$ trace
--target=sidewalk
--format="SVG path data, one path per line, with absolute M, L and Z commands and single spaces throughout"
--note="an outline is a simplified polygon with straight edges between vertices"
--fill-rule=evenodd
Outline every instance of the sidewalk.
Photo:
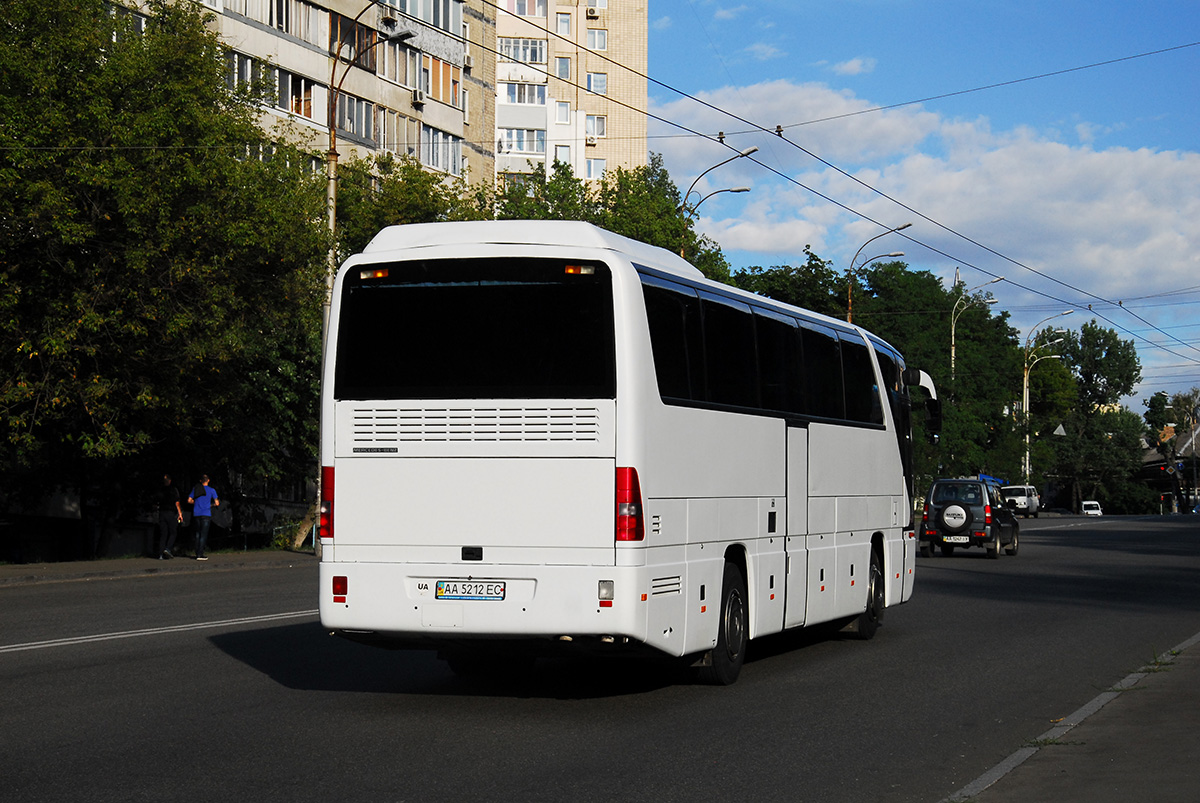
M 252 550 L 210 553 L 208 561 L 198 561 L 191 557 L 177 557 L 167 560 L 148 558 L 123 558 L 53 563 L 19 564 L 0 564 L 0 590 L 20 584 L 85 581 L 179 573 L 224 571 L 253 568 L 285 567 L 298 564 L 316 564 L 317 558 L 310 552 L 294 552 L 279 550 Z
M 1200 633 L 1177 647 L 1182 652 L 1160 656 L 1158 666 L 1144 667 L 1123 680 L 1017 752 L 946 800 L 982 803 L 1033 803 L 1052 800 L 1058 803 L 1127 803 L 1131 801 L 1159 801 L 1166 803 L 1200 800 L 1200 649 Z

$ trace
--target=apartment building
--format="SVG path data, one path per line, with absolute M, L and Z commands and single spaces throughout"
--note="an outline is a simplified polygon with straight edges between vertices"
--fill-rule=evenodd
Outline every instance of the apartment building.
M 331 121 L 336 127 L 336 145 L 342 162 L 355 155 L 386 153 L 413 155 L 428 169 L 473 180 L 490 180 L 494 174 L 495 84 L 495 8 L 482 0 L 200 0 L 216 14 L 213 24 L 229 48 L 230 81 L 249 81 L 266 73 L 278 89 L 273 107 L 265 111 L 264 126 L 282 124 L 288 135 L 319 152 L 328 150 Z
M 532 165 L 562 162 L 571 165 L 576 176 L 598 179 L 606 169 L 618 166 L 633 168 L 648 162 L 646 131 L 647 75 L 647 0 L 497 0 L 496 31 L 499 55 L 496 67 L 496 132 L 495 165 L 498 177 L 529 172 Z

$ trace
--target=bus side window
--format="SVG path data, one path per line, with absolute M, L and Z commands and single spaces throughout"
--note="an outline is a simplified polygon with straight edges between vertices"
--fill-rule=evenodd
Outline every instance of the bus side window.
M 706 362 L 707 400 L 717 404 L 753 408 L 759 408 L 757 372 L 755 353 L 755 330 L 749 306 L 707 294 L 701 300 Z
M 701 341 L 699 300 L 694 290 L 643 276 L 643 293 L 660 396 L 664 399 L 703 400 L 703 354 Z
M 845 415 L 842 366 L 838 339 L 834 330 L 804 321 L 801 329 L 803 342 L 805 405 L 807 413 L 815 416 L 834 419 L 843 419 Z
M 760 390 L 763 409 L 798 414 L 803 413 L 803 382 L 800 334 L 794 318 L 774 314 L 755 308 L 755 321 L 758 351 Z
M 873 364 L 865 342 L 854 336 L 842 332 L 841 339 L 841 353 L 845 386 L 846 417 L 852 421 L 882 425 L 884 420 L 879 389 L 876 382 Z

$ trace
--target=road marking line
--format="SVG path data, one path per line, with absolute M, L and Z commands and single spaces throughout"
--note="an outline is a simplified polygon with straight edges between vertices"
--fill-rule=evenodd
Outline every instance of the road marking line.
M 10 645 L 0 646 L 0 654 L 113 640 L 221 627 L 307 617 L 317 615 L 319 610 L 309 610 L 181 625 L 74 637 Z

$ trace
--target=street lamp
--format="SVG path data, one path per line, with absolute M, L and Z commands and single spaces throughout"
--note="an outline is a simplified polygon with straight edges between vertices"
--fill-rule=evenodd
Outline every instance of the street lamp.
M 899 226 L 891 228 L 869 239 L 862 244 L 851 260 L 847 270 L 848 280 L 848 305 L 847 322 L 852 323 L 852 275 L 854 265 L 862 251 L 868 244 L 888 234 L 898 232 L 911 227 L 912 223 L 908 222 Z M 865 262 L 862 264 L 868 264 L 875 259 L 891 256 L 904 255 L 898 252 L 897 254 L 891 254 L 881 255 Z
M 723 191 L 736 192 L 744 192 L 749 191 L 749 187 L 742 187 L 720 190 L 702 196 L 696 204 L 689 208 L 688 199 L 693 192 L 696 185 L 706 174 L 717 168 L 737 159 L 747 157 L 755 153 L 760 149 L 756 146 L 751 146 L 724 160 L 708 168 L 696 177 L 683 197 L 679 209 L 685 213 L 685 220 L 690 221 L 692 216 L 701 203 L 709 197 Z M 687 230 L 686 226 L 682 236 L 679 251 L 681 258 L 685 258 L 686 236 Z
M 755 153 L 760 149 L 756 146 L 751 146 L 724 160 L 710 167 L 697 176 L 683 197 L 681 205 L 681 209 L 686 210 L 688 206 L 687 201 L 697 184 L 703 176 L 715 169 L 737 159 L 747 157 Z M 698 202 L 695 206 L 700 206 Z
M 953 387 L 956 371 L 956 320 L 971 304 L 977 301 L 970 294 L 979 289 L 1004 280 L 1004 277 L 997 277 L 965 291 L 960 295 L 952 309 L 951 324 L 951 386 Z M 994 298 L 989 298 L 981 301 L 986 305 L 996 304 L 998 300 Z
M 847 322 L 852 324 L 852 301 L 853 279 L 853 266 L 847 270 L 848 278 L 848 303 Z M 864 266 L 872 263 L 879 259 L 890 258 L 895 258 L 904 256 L 904 252 L 892 252 L 885 254 L 881 254 L 865 260 L 860 264 Z
M 355 37 L 359 21 L 366 12 L 379 3 L 379 0 L 370 0 L 347 26 L 339 25 L 338 36 L 332 56 L 327 117 L 329 136 L 329 145 L 326 157 L 327 179 L 327 211 L 330 242 L 327 258 L 326 291 L 323 309 L 323 340 L 327 336 L 334 280 L 337 268 L 336 209 L 338 156 L 337 147 L 337 106 L 342 86 L 353 65 L 371 49 L 388 41 L 403 41 L 416 35 L 411 31 L 379 30 L 375 40 L 368 47 L 356 52 L 348 59 L 340 78 L 337 78 L 337 69 L 343 47 L 348 43 L 344 36 Z M 390 17 L 384 20 L 385 27 L 395 28 L 396 20 Z
M 727 188 L 716 190 L 705 195 L 693 205 L 689 207 L 685 206 L 684 209 L 686 217 L 690 219 L 695 213 L 699 206 L 706 200 L 714 195 L 726 192 L 735 193 L 743 193 L 751 191 L 750 187 L 743 186 L 741 187 Z
M 1023 466 L 1024 484 L 1029 484 L 1031 472 L 1030 446 L 1029 407 L 1029 379 L 1031 368 L 1038 362 L 1044 359 L 1061 359 L 1062 355 L 1044 355 L 1037 357 L 1031 362 L 1030 355 L 1037 347 L 1031 348 L 1031 342 L 1039 327 L 1043 324 L 1058 317 L 1072 314 L 1074 310 L 1070 309 L 1046 318 L 1034 325 L 1027 336 L 1024 348 L 1024 358 L 1022 412 L 1024 417 L 1025 437 L 1025 450 Z M 1062 341 L 1061 337 L 1044 345 L 1054 345 Z

